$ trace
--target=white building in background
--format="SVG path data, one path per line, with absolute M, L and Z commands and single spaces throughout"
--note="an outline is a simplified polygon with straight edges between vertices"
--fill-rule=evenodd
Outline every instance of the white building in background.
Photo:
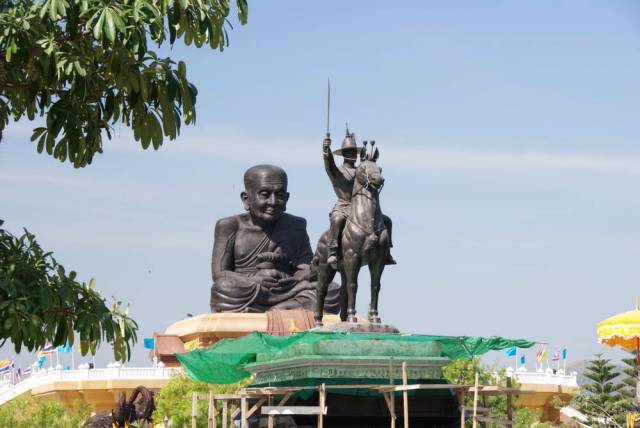
M 13 384 L 10 376 L 0 383 L 0 406 L 26 393 L 48 400 L 62 402 L 70 404 L 77 400 L 92 404 L 97 411 L 107 410 L 112 408 L 122 390 L 129 393 L 137 386 L 141 385 L 155 391 L 163 387 L 169 380 L 171 376 L 182 372 L 182 368 L 167 368 L 161 362 L 153 367 L 124 367 L 117 363 L 113 363 L 104 368 L 90 368 L 89 364 L 84 364 L 73 370 L 65 370 L 59 365 L 55 368 L 41 369 Z

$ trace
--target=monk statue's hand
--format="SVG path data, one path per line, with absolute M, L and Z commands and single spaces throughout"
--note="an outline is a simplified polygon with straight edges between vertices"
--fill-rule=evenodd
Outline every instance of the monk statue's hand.
M 273 269 L 264 269 L 258 271 L 254 278 L 259 285 L 267 289 L 279 286 L 278 281 L 281 277 L 277 271 Z
M 258 282 L 260 286 L 268 289 L 280 286 L 278 279 L 272 277 L 266 276 L 265 277 L 261 277 L 257 278 Z

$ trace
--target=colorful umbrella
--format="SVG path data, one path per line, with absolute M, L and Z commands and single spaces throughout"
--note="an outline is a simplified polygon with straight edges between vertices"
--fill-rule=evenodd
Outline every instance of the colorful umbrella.
M 615 315 L 597 324 L 597 336 L 600 343 L 612 346 L 620 346 L 629 350 L 637 350 L 636 355 L 640 364 L 640 311 L 637 306 L 636 309 Z

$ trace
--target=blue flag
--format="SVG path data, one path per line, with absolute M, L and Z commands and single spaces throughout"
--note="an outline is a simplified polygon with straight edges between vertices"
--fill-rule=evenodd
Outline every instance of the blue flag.
M 46 360 L 46 355 L 43 355 L 36 361 L 38 369 L 39 368 L 41 368 Z
M 520 358 L 520 363 L 521 365 L 525 365 L 526 360 L 525 355 L 526 354 L 522 354 Z
M 564 348 L 562 351 L 562 359 L 565 360 L 567 359 L 567 348 Z
M 513 347 L 507 350 L 506 352 L 506 356 L 515 356 L 517 353 L 517 349 L 514 345 Z
M 57 347 L 57 351 L 61 353 L 70 353 L 72 349 L 71 345 L 68 343 L 63 346 L 61 346 Z
M 144 348 L 147 349 L 153 350 L 155 346 L 154 341 L 155 343 L 154 338 L 144 338 L 143 343 L 144 341 Z

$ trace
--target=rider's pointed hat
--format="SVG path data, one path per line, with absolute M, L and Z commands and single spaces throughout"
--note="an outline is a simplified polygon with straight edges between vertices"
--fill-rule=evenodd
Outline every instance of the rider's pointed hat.
M 348 127 L 347 127 L 345 136 L 342 142 L 341 147 L 333 152 L 335 155 L 342 156 L 344 151 L 349 149 L 358 150 L 359 148 L 356 141 L 355 134 L 349 131 Z

